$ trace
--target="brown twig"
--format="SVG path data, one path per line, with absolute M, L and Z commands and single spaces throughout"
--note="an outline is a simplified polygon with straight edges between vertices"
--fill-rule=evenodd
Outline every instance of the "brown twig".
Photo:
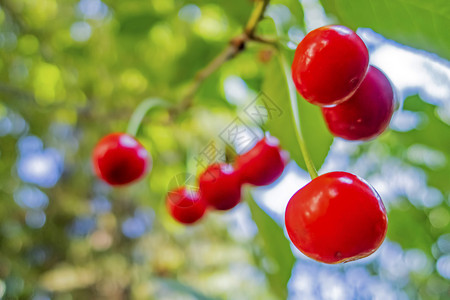
M 259 43 L 270 45 L 276 48 L 280 48 L 279 47 L 280 40 L 276 38 L 270 38 L 262 36 L 257 35 L 253 35 L 251 38 L 251 40 Z
M 240 51 L 237 47 L 230 43 L 230 45 L 228 46 L 215 58 L 204 68 L 197 73 L 193 82 L 189 86 L 185 95 L 180 103 L 176 106 L 171 109 L 171 114 L 175 115 L 187 109 L 191 106 L 196 93 L 200 87 L 202 83 L 224 63 L 234 56 Z
M 259 22 L 263 17 L 270 0 L 258 0 L 254 9 L 244 29 L 243 33 L 231 39 L 228 46 L 205 67 L 198 72 L 193 81 L 189 86 L 184 96 L 178 105 L 177 105 L 170 110 L 170 114 L 172 119 L 185 110 L 192 106 L 195 95 L 203 82 L 212 74 L 221 67 L 224 63 L 233 58 L 238 54 L 245 49 L 246 43 L 250 41 L 255 41 L 274 45 L 275 43 L 267 40 L 261 37 L 255 36 L 256 28 Z
M 0 94 L 10 95 L 18 98 L 23 99 L 34 101 L 35 101 L 35 98 L 33 94 L 23 90 L 17 88 L 13 86 L 8 85 L 2 82 L 0 82 Z

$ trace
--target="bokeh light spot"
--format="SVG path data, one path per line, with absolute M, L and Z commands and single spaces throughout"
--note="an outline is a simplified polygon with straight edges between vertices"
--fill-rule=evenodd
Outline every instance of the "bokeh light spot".
M 437 270 L 439 274 L 443 277 L 447 279 L 450 279 L 450 255 L 445 255 L 441 257 L 440 257 L 437 262 L 436 265 Z
M 178 17 L 182 20 L 191 23 L 192 23 L 201 17 L 201 11 L 199 7 L 197 5 L 193 4 L 189 4 L 184 6 L 179 10 Z
M 43 187 L 53 187 L 57 182 L 62 174 L 63 166 L 63 159 L 60 153 L 55 149 L 49 148 L 41 152 L 31 153 L 23 155 L 19 159 L 17 167 L 19 176 L 24 182 L 33 183 Z
M 92 28 L 91 27 L 87 22 L 81 21 L 73 24 L 70 29 L 70 34 L 73 40 L 77 41 L 78 42 L 85 42 L 89 40 L 91 36 L 92 32 Z
M 38 229 L 43 227 L 46 221 L 46 214 L 42 211 L 28 211 L 26 214 L 25 220 L 27 225 L 32 228 Z
M 24 186 L 14 191 L 14 198 L 16 203 L 22 207 L 28 209 L 45 209 L 49 202 L 47 195 L 37 188 L 29 186 Z

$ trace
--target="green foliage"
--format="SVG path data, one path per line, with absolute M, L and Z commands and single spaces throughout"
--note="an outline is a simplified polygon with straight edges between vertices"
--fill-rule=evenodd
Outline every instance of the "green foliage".
M 354 29 L 361 27 L 365 27 L 370 28 L 386 37 L 407 45 L 435 53 L 447 59 L 450 59 L 450 31 L 447 29 L 450 28 L 450 2 L 445 0 L 431 0 L 427 1 L 415 0 L 395 0 L 383 1 L 363 0 L 359 1 L 347 0 L 320 0 L 326 11 L 336 16 L 341 24 L 346 25 Z
M 192 288 L 181 283 L 181 282 L 175 280 L 160 278 L 156 278 L 155 280 L 162 282 L 164 286 L 165 285 L 170 289 L 178 292 L 182 294 L 186 294 L 191 296 L 195 299 L 202 300 L 217 300 L 217 298 L 208 297 L 199 292 Z
M 450 213 L 445 197 L 450 191 L 447 175 L 450 171 L 450 159 L 448 150 L 450 146 L 450 127 L 438 116 L 436 106 L 423 101 L 419 96 L 413 96 L 406 99 L 403 107 L 404 111 L 415 113 L 419 118 L 419 124 L 415 129 L 405 132 L 392 132 L 387 138 L 386 142 L 397 154 L 402 160 L 424 172 L 428 186 L 438 189 L 438 195 L 426 197 L 441 197 L 441 201 L 434 204 L 432 209 L 419 204 L 415 207 L 408 202 L 403 201 L 390 212 L 391 232 L 390 237 L 406 248 L 419 248 L 431 255 L 431 249 L 429 245 L 437 240 L 440 235 L 450 230 L 450 224 L 445 221 Z M 423 224 L 420 228 L 417 224 Z
M 273 290 L 279 299 L 287 299 L 287 286 L 295 260 L 291 250 L 289 241 L 287 240 L 281 227 L 263 210 L 257 205 L 251 197 L 249 192 L 246 197 L 252 214 L 252 217 L 258 229 L 258 233 L 256 239 L 261 248 L 259 253 L 256 253 L 260 266 L 265 272 Z
M 429 225 L 421 226 L 417 226 L 417 224 L 427 224 L 427 215 L 423 210 L 416 208 L 406 201 L 401 206 L 391 210 L 389 213 L 389 219 L 388 236 L 391 240 L 399 242 L 402 247 L 406 249 L 419 249 L 423 251 L 428 255 L 431 255 L 431 250 L 429 246 L 431 244 L 435 241 L 435 238 L 431 236 Z
M 412 146 L 422 146 L 433 153 L 429 154 L 425 150 L 422 154 L 422 161 L 417 157 L 413 157 L 409 159 L 410 163 L 424 169 L 427 173 L 430 185 L 438 188 L 445 193 L 450 193 L 450 188 L 446 176 L 450 171 L 450 156 L 448 150 L 450 147 L 450 126 L 442 120 L 437 112 L 437 107 L 421 100 L 417 95 L 406 99 L 403 109 L 418 114 L 420 121 L 419 126 L 411 131 L 406 133 L 397 133 L 392 137 L 400 144 L 404 147 L 404 150 L 411 149 Z M 437 156 L 438 162 L 427 161 L 427 159 L 430 155 Z
M 272 0 L 270 4 L 275 6 L 278 4 L 284 5 L 285 7 L 289 8 L 291 15 L 292 15 L 289 21 L 285 26 L 288 30 L 291 26 L 293 26 L 304 29 L 303 28 L 305 27 L 304 20 L 304 13 L 303 8 L 300 2 L 301 1 L 283 0 Z
M 282 117 L 273 119 L 268 122 L 267 127 L 271 134 L 279 138 L 284 149 L 288 150 L 291 156 L 299 166 L 306 170 L 305 162 L 300 151 L 300 146 L 296 136 L 294 119 L 292 115 L 291 100 L 291 95 L 287 80 L 291 81 L 290 73 L 286 74 L 285 65 L 286 63 L 280 59 L 276 60 L 274 59 L 267 70 L 262 89 L 270 99 L 278 104 L 283 112 Z M 310 149 L 314 149 L 310 154 L 315 165 L 318 169 L 322 165 L 327 155 L 333 139 L 324 122 L 319 108 L 306 102 L 296 92 L 294 101 L 298 101 L 301 127 L 303 130 L 306 143 Z

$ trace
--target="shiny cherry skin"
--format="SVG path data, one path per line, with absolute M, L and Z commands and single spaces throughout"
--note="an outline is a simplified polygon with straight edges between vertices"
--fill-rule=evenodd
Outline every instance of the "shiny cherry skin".
M 198 192 L 187 188 L 183 186 L 168 192 L 166 200 L 166 205 L 169 212 L 172 217 L 179 222 L 186 225 L 195 223 L 202 218 L 206 211 L 207 205 L 199 196 Z
M 320 106 L 325 106 L 334 105 L 342 102 L 350 97 L 361 83 L 368 69 L 369 57 L 368 51 L 366 46 L 359 36 L 353 31 L 345 26 L 335 25 L 331 25 L 318 28 L 308 33 L 299 44 L 296 50 L 292 67 L 292 77 L 298 91 L 306 100 L 313 104 Z
M 355 175 L 345 172 L 332 172 L 321 175 L 313 180 L 294 194 L 288 203 L 285 214 L 285 223 L 288 234 L 293 244 L 308 257 L 323 263 L 333 264 L 355 260 L 368 256 L 377 250 L 384 240 L 387 229 L 387 217 L 385 208 L 379 195 L 369 184 Z
M 368 73 L 362 83 L 353 96 L 345 102 L 332 107 L 322 107 L 322 112 L 327 125 L 330 131 L 334 136 L 343 138 L 349 140 L 368 140 L 376 137 L 386 130 L 389 124 L 393 114 L 395 105 L 393 88 L 388 78 L 376 67 L 370 66 Z
M 264 186 L 272 183 L 281 176 L 289 159 L 289 154 L 281 149 L 279 141 L 277 138 L 271 136 L 267 136 L 262 139 L 250 150 L 237 158 L 235 166 L 241 177 L 241 181 L 244 183 L 248 183 L 257 186 Z
M 133 137 L 125 133 L 112 133 L 102 138 L 95 147 L 93 152 L 92 159 L 93 164 L 96 175 L 110 185 L 115 186 L 125 185 L 136 181 L 142 178 L 148 171 L 151 167 L 152 162 L 150 156 L 142 145 Z
M 239 174 L 235 171 L 233 167 L 224 163 L 212 164 L 199 176 L 199 181 L 200 197 L 212 207 L 217 210 L 229 210 L 236 206 L 241 200 L 241 189 L 242 185 Z

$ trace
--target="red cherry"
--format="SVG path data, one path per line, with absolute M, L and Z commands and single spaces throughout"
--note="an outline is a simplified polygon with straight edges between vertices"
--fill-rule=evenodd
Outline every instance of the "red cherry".
M 323 107 L 322 112 L 329 129 L 334 136 L 340 137 L 349 140 L 366 140 L 374 138 L 382 133 L 388 126 L 393 114 L 395 105 L 393 89 L 387 77 L 376 67 L 370 66 L 368 73 L 362 83 L 353 96 L 343 103 L 332 107 Z
M 306 100 L 315 105 L 324 106 L 337 104 L 342 102 L 350 97 L 361 83 L 365 75 L 368 68 L 369 58 L 367 47 L 358 35 L 350 29 L 344 26 L 332 25 L 318 28 L 308 33 L 298 46 L 296 50 L 292 67 L 292 72 L 293 80 L 299 92 Z
M 209 205 L 218 210 L 228 210 L 236 206 L 241 201 L 241 183 L 239 174 L 234 171 L 233 167 L 227 164 L 222 163 L 220 164 L 214 164 L 208 167 L 199 177 L 199 187 L 201 196 Z
M 272 183 L 281 176 L 287 163 L 289 158 L 289 154 L 281 149 L 279 141 L 277 138 L 270 136 L 266 136 L 261 140 L 250 150 L 236 159 L 236 168 L 241 177 L 242 182 L 251 184 L 257 186 L 264 186 Z
M 166 201 L 167 208 L 169 212 L 173 218 L 181 223 L 186 224 L 191 224 L 199 220 L 204 215 L 207 206 L 205 202 L 201 199 L 196 191 L 190 190 L 185 187 L 180 187 L 176 189 L 169 192 L 167 196 Z
M 370 255 L 381 245 L 385 237 L 387 229 L 387 218 L 385 208 L 379 195 L 368 183 L 353 174 L 342 172 L 332 172 L 317 177 L 294 194 L 287 205 L 285 216 L 286 229 L 293 244 L 307 256 L 320 262 L 332 264 L 356 260 Z
M 128 184 L 142 178 L 151 166 L 151 158 L 143 146 L 133 137 L 124 133 L 112 133 L 102 138 L 94 148 L 92 159 L 95 173 L 100 178 L 109 184 L 115 186 Z

